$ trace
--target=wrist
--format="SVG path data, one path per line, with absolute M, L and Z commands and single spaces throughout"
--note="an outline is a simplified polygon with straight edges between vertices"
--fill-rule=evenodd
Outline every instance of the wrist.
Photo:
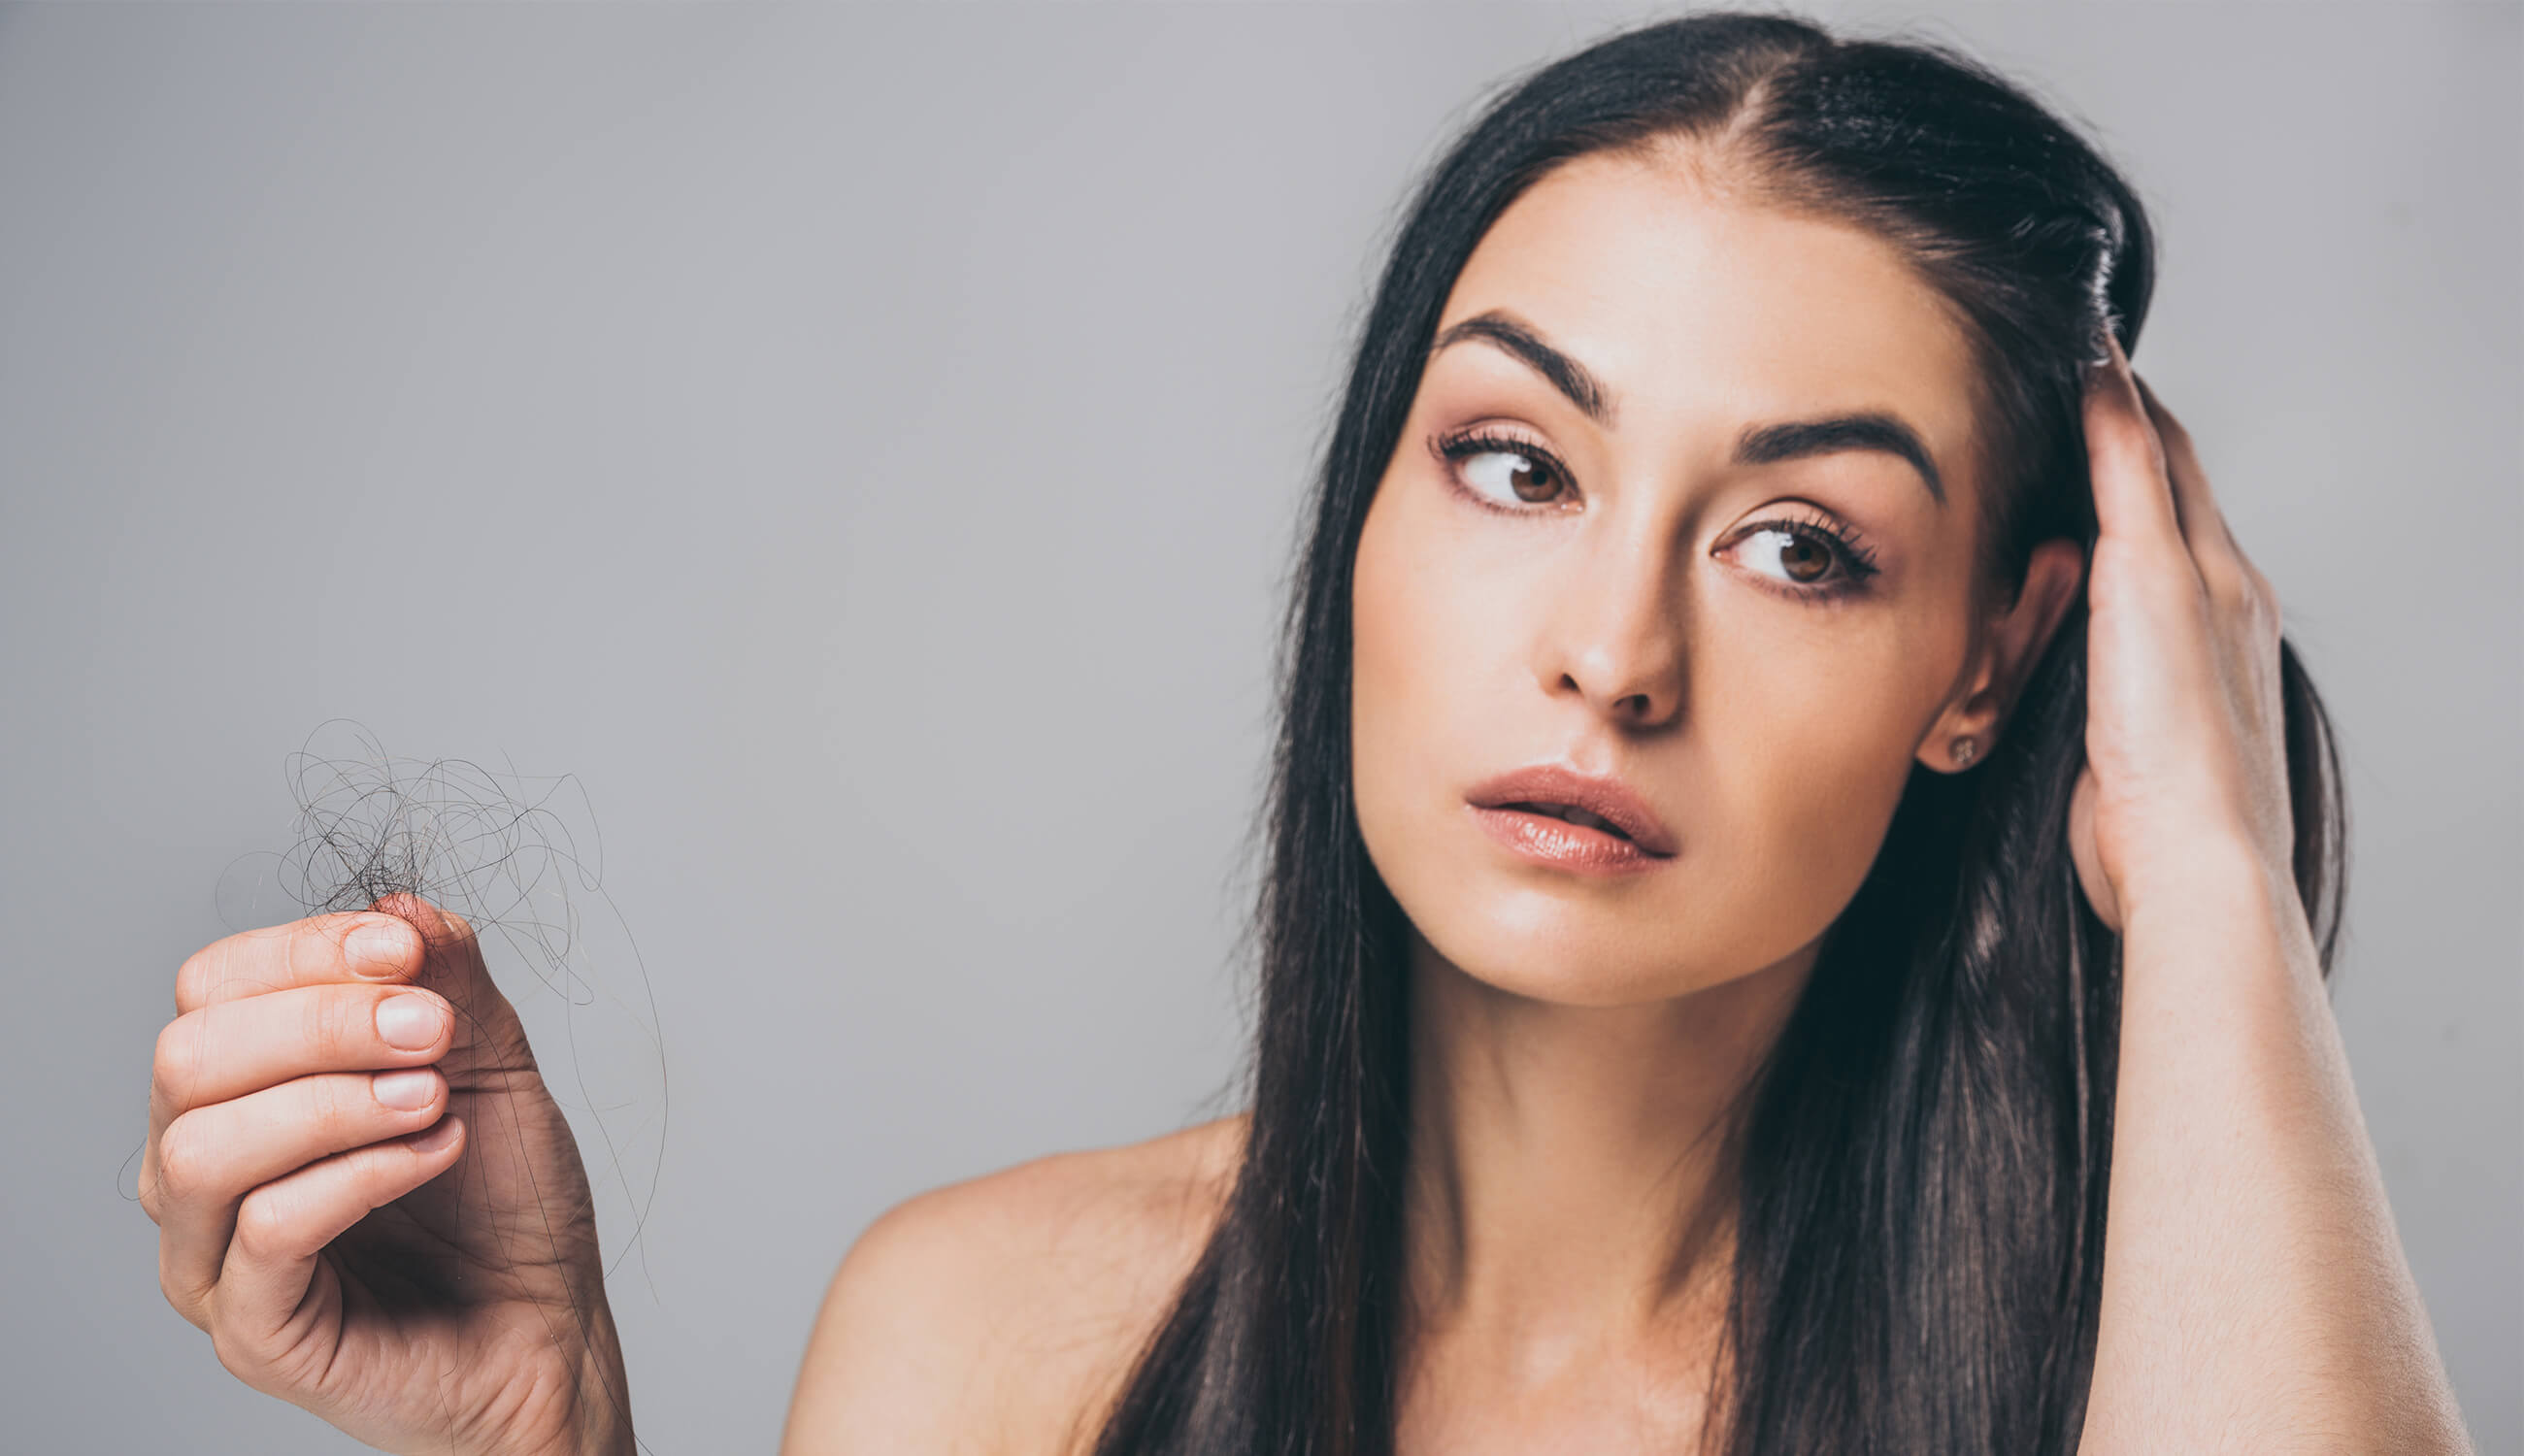
M 576 1441 L 567 1448 L 573 1456 L 634 1456 L 637 1446 L 632 1428 L 627 1374 L 609 1318 L 603 1321 L 594 1346 L 584 1355 L 579 1378 L 580 1417 Z
M 513 1379 L 541 1387 L 531 1398 L 518 1391 L 514 1420 L 503 1430 L 483 1432 L 470 1446 L 482 1456 L 631 1456 L 638 1450 L 633 1432 L 626 1371 L 610 1314 L 600 1300 L 584 1308 L 584 1343 L 572 1357 L 547 1343 L 542 1346 L 550 1362 L 531 1375 L 521 1369 Z
M 2221 962 L 2236 959 L 2284 963 L 2320 979 L 2318 958 L 2302 898 L 2290 872 L 2248 850 L 2205 851 L 2149 885 L 2132 887 L 2127 898 L 2121 935 L 2125 978 L 2153 964 L 2183 957 L 2186 948 L 2214 952 Z
M 2163 925 L 2202 914 L 2227 922 L 2246 904 L 2296 904 L 2299 898 L 2292 875 L 2241 839 L 2205 834 L 2192 838 L 2189 851 L 2175 859 L 2160 859 L 2149 870 L 2113 887 L 2121 909 L 2125 938 L 2144 924 Z

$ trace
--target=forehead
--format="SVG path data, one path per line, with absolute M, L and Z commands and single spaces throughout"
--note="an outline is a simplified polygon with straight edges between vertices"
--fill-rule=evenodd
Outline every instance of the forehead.
M 1955 308 L 1890 243 L 1854 225 L 1748 201 L 1703 181 L 1700 169 L 1657 155 L 1594 154 L 1561 165 L 1518 197 L 1478 244 L 1449 296 L 1439 328 L 1495 308 L 1516 313 L 1601 378 L 1618 402 L 1618 421 L 1784 417 L 1841 409 L 1886 408 L 1914 423 L 1948 471 L 1960 475 L 1973 425 L 1974 359 Z

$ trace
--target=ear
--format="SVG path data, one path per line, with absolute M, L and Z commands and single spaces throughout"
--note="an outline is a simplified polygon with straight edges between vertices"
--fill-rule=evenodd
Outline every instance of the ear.
M 2023 586 L 2014 603 L 1991 619 L 1962 676 L 1962 687 L 1932 725 L 1916 753 L 1920 762 L 1938 771 L 1955 772 L 1987 758 L 2008 708 L 2082 587 L 2086 564 L 2085 551 L 2073 539 L 2056 538 L 2039 544 L 2032 554 Z M 1959 757 L 1954 751 L 1959 739 L 1973 745 L 1968 757 Z

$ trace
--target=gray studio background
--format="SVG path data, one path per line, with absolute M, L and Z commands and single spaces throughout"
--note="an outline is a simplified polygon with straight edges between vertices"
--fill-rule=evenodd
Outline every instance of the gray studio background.
M 769 1449 L 829 1270 L 864 1224 L 908 1193 L 1051 1150 L 1141 1139 L 1215 1111 L 1239 1054 L 1238 846 L 1261 784 L 1271 631 L 1298 496 L 1383 229 L 1410 179 L 1489 84 L 1639 10 L 1391 5 L 1004 9 L 70 7 L 0 10 L 0 1448 L 30 1452 L 340 1453 L 339 1433 L 232 1381 L 156 1288 L 154 1228 L 128 1196 L 151 1052 L 180 957 L 222 931 L 214 890 L 233 860 L 287 842 L 283 757 L 329 716 L 359 718 L 393 752 L 576 775 L 604 830 L 604 884 L 636 935 L 671 1075 L 671 1118 L 643 1239 L 613 1281 L 644 1436 L 664 1456 Z M 1960 40 L 2087 120 L 2157 209 L 2164 274 L 2137 361 L 2187 423 L 2343 729 L 2355 817 L 2351 933 L 2335 998 L 2402 1232 L 2483 1452 L 2524 1450 L 2519 789 L 2522 10 L 2509 6 L 1822 7 L 1814 13 Z

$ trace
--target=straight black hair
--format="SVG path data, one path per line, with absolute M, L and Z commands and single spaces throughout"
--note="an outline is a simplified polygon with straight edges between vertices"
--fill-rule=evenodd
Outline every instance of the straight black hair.
M 1487 227 L 1540 175 L 1576 157 L 1680 142 L 1744 198 L 1863 226 L 1896 245 L 1966 318 L 1979 368 L 1984 601 L 2012 601 L 2038 541 L 2097 536 L 2080 412 L 2086 375 L 2110 332 L 2133 349 L 2154 282 L 2154 236 L 2133 190 L 2068 124 L 1973 60 L 1936 43 L 1844 38 L 1791 16 L 1706 12 L 1625 31 L 1536 71 L 1492 102 L 1420 185 L 1375 290 L 1320 473 L 1278 662 L 1282 697 L 1256 926 L 1261 965 L 1246 1143 L 1221 1219 L 1099 1429 L 1098 1456 L 1383 1456 L 1393 1448 L 1403 1299 L 1401 1188 L 1409 1152 L 1406 924 L 1362 843 L 1350 780 L 1351 565 L 1371 498 L 1395 448 L 1452 283 Z M 2066 843 L 2067 806 L 2084 755 L 2086 613 L 2081 600 L 2050 642 L 1989 756 L 1970 774 L 1915 769 L 1868 877 L 1826 936 L 1809 985 L 1752 1084 L 1737 1130 L 1737 1237 L 1724 1349 L 1704 1446 L 1736 1453 L 2036 1453 L 2073 1450 L 2092 1371 L 2116 1057 L 2120 947 L 2084 899 Z M 2329 976 L 2345 881 L 2345 806 L 2329 720 L 2293 649 L 2282 645 L 2285 731 L 2296 830 L 2293 873 Z

